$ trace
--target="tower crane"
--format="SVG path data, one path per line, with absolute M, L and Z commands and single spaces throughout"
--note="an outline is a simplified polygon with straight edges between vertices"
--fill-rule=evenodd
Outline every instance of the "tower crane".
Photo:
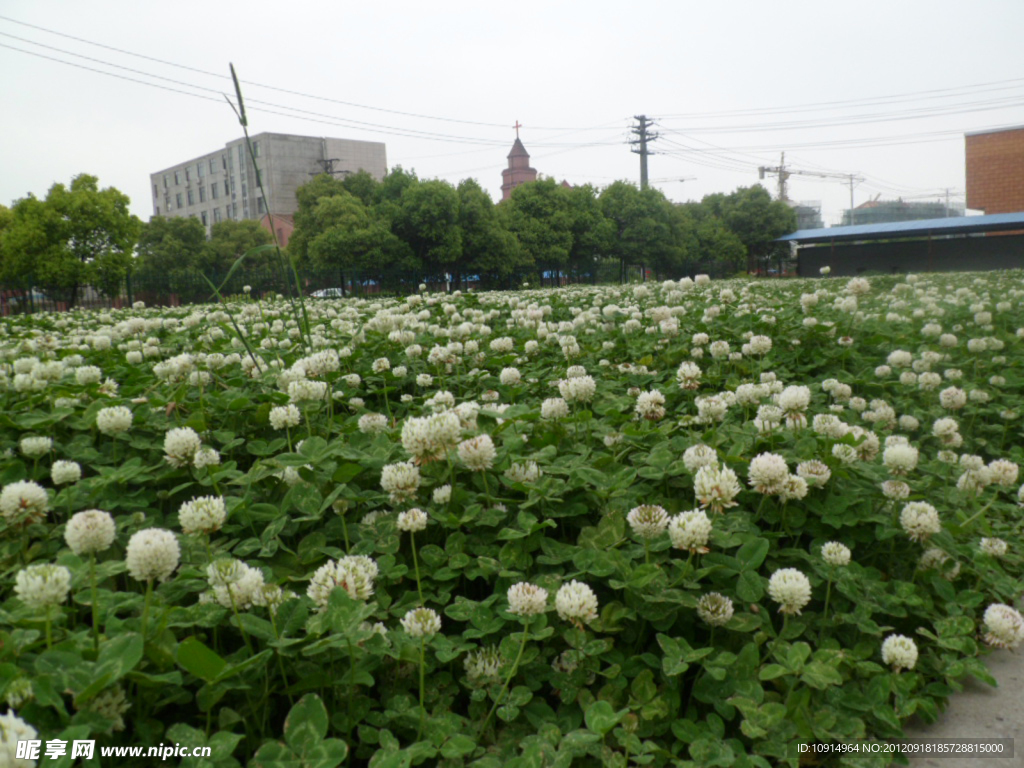
M 790 169 L 785 166 L 785 152 L 781 156 L 781 163 L 777 166 L 760 166 L 758 170 L 760 179 L 764 179 L 769 174 L 778 175 L 779 201 L 789 202 L 787 191 L 787 179 L 794 174 L 824 178 L 833 178 L 844 179 L 850 188 L 850 199 L 851 221 L 853 215 L 854 201 L 853 192 L 855 182 L 865 181 L 864 177 L 851 173 L 844 173 L 824 172 Z

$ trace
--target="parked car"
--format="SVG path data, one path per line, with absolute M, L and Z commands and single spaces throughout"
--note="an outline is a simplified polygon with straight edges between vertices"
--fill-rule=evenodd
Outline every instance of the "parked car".
M 344 293 L 342 288 L 335 287 L 333 288 L 328 288 L 317 290 L 310 295 L 315 298 L 344 298 Z

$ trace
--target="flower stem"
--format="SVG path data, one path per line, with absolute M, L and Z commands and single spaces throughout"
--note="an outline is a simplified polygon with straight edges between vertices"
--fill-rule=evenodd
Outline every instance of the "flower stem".
M 47 649 L 51 649 L 52 645 L 51 614 L 52 606 L 48 602 L 46 606 L 45 627 L 45 633 Z
M 153 587 L 153 583 L 152 579 L 148 579 L 147 582 L 141 626 L 143 641 L 145 643 L 147 632 L 148 617 L 152 591 Z
M 90 574 L 91 596 L 91 603 L 94 647 L 94 651 L 98 652 L 99 636 L 99 629 L 97 589 L 95 570 L 96 561 L 95 558 L 95 552 L 90 552 Z
M 529 626 L 530 620 L 528 616 L 524 628 L 522 641 L 517 656 L 502 688 L 495 700 L 493 705 L 478 734 L 478 739 L 482 737 L 492 717 L 493 717 L 517 670 L 525 649 L 529 633 Z
M 417 549 L 415 543 L 415 536 L 414 532 L 410 531 L 410 540 L 413 557 L 418 594 L 421 606 L 425 605 L 421 585 L 420 571 L 418 563 Z
M 419 698 L 420 702 L 420 719 L 416 741 L 420 740 L 422 734 L 426 716 L 425 703 L 425 648 L 426 638 L 421 636 L 420 671 L 420 694 Z

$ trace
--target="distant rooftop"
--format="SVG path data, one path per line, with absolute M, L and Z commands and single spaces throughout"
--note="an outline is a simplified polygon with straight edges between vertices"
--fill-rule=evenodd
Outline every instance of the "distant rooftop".
M 965 216 L 907 221 L 801 230 L 776 239 L 778 241 L 805 244 L 846 241 L 892 239 L 941 235 L 973 234 L 1024 229 L 1024 212 L 1015 212 L 978 216 Z

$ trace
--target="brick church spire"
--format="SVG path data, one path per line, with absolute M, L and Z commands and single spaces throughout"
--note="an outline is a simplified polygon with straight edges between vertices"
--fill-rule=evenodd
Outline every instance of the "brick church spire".
M 505 200 L 509 198 L 513 189 L 523 183 L 537 180 L 538 172 L 529 165 L 529 156 L 519 137 L 519 128 L 523 126 L 517 122 L 514 127 L 516 131 L 516 138 L 511 150 L 507 157 L 508 161 L 508 167 L 502 171 L 503 182 L 502 187 L 502 199 Z

